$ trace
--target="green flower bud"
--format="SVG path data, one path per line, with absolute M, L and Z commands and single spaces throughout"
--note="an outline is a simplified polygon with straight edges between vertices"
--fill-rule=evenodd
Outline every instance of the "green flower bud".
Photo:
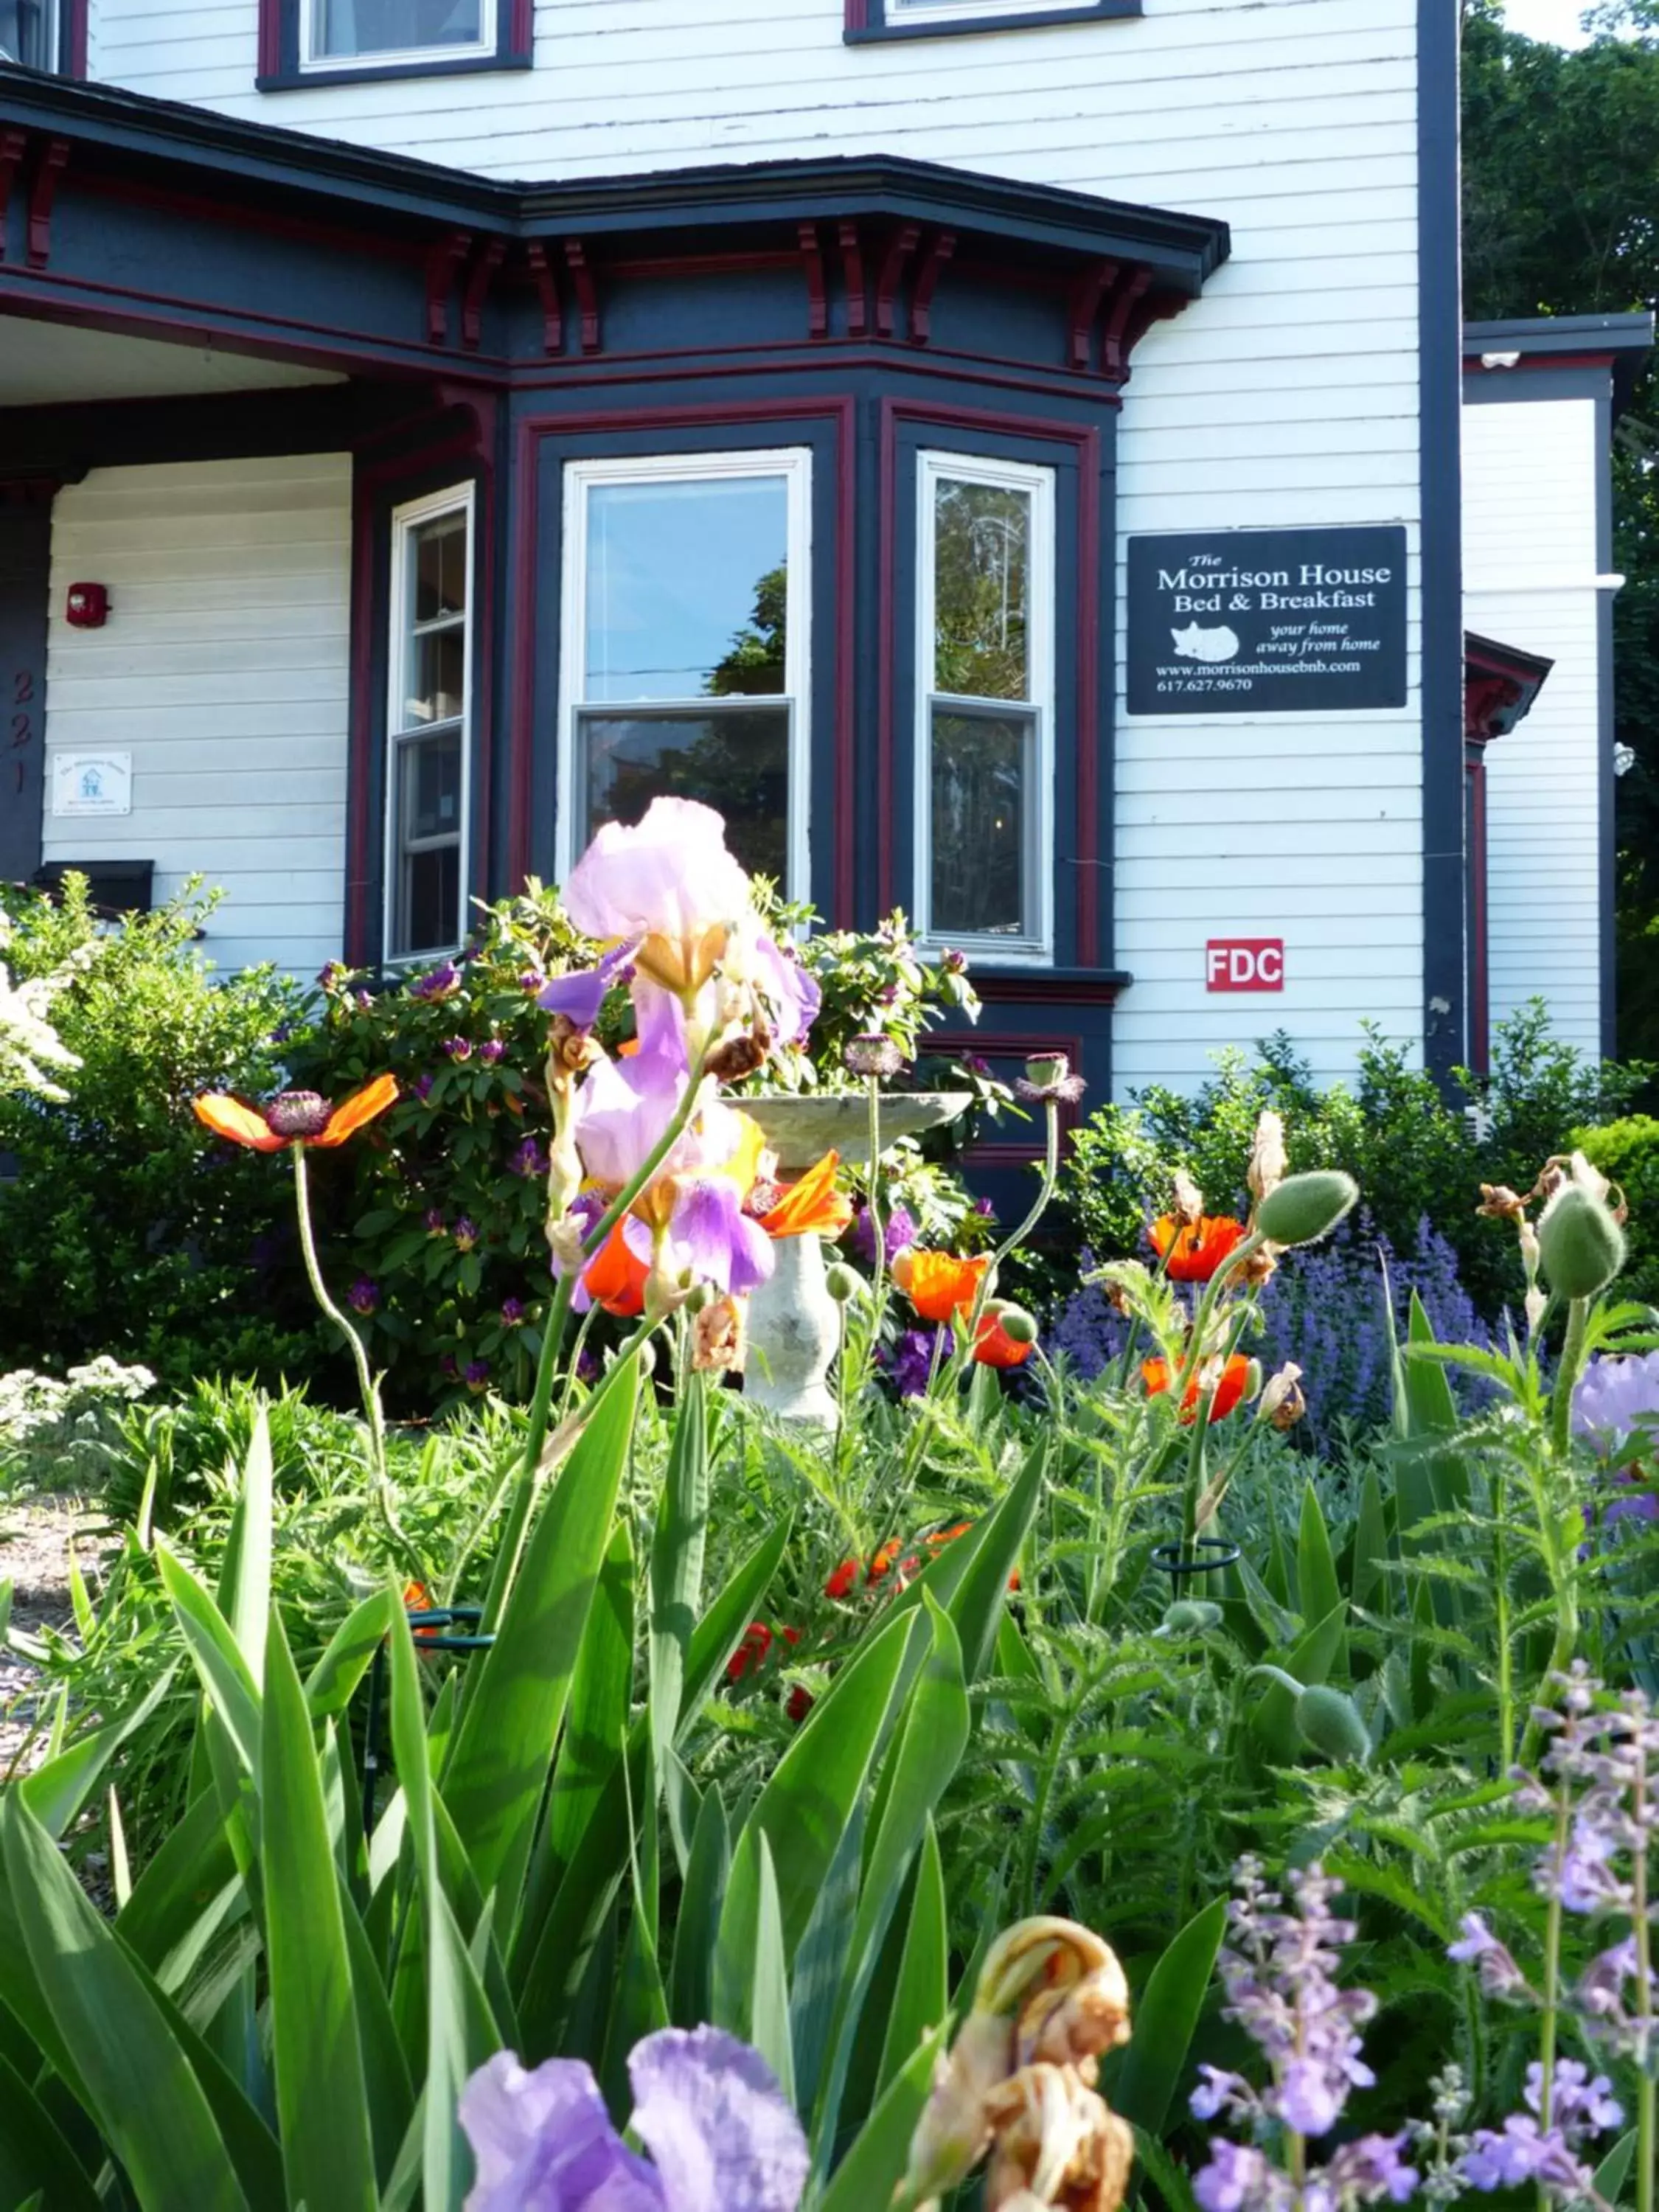
M 1543 1273 L 1554 1291 L 1569 1299 L 1595 1297 L 1615 1278 L 1626 1263 L 1626 1246 L 1623 1232 L 1606 1203 L 1577 1182 L 1566 1182 L 1554 1194 L 1539 1220 L 1537 1232 Z
M 1359 1189 L 1351 1176 L 1337 1170 L 1301 1173 L 1282 1181 L 1260 1201 L 1255 1217 L 1255 1229 L 1272 1243 L 1285 1247 L 1312 1243 L 1334 1230 L 1357 1202 Z
M 1367 1764 L 1371 1748 L 1367 1729 L 1352 1698 L 1324 1684 L 1304 1686 L 1297 1699 L 1295 1708 L 1296 1723 L 1305 1742 L 1333 1764 Z
M 825 1271 L 825 1286 L 831 1298 L 841 1304 L 860 1294 L 864 1287 L 863 1279 L 856 1269 L 848 1263 L 839 1261 L 833 1264 Z
M 1001 1305 L 997 1310 L 997 1316 L 1006 1334 L 1016 1344 L 1032 1344 L 1037 1340 L 1038 1326 L 1034 1317 L 1024 1309 L 1015 1305 Z
M 1218 1626 L 1223 1619 L 1222 1608 L 1212 1601 L 1195 1600 L 1177 1600 L 1167 1608 L 1163 1618 L 1163 1627 L 1176 1634 L 1200 1634 Z

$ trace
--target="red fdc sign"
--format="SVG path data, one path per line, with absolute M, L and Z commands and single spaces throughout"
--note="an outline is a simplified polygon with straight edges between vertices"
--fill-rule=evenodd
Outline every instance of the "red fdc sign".
M 1284 940 L 1274 939 L 1209 939 L 1206 950 L 1206 988 L 1210 993 L 1278 992 L 1285 988 Z

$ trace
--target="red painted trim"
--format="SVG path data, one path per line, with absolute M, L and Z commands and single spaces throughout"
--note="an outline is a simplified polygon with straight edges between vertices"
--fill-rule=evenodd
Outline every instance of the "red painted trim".
M 7 255 L 9 207 L 13 184 L 27 148 L 27 137 L 21 131 L 9 129 L 0 132 L 0 264 L 4 261 Z
M 259 0 L 258 58 L 258 75 L 263 78 L 277 76 L 283 73 L 282 0 Z
M 926 344 L 930 338 L 932 303 L 944 265 L 952 258 L 956 244 L 955 233 L 945 229 L 935 234 L 918 272 L 913 294 L 909 333 L 915 343 Z
M 1541 354 L 1528 356 L 1522 350 L 1522 358 L 1508 369 L 1488 371 L 1484 368 L 1480 352 L 1463 354 L 1464 373 L 1503 375 L 1528 371 L 1549 371 L 1589 368 L 1613 368 L 1618 357 L 1610 353 Z M 1485 350 L 1506 352 L 1513 349 L 1493 347 Z
M 845 0 L 844 13 L 844 29 L 848 32 L 861 32 L 868 28 L 868 0 Z
M 614 368 L 625 364 L 653 384 L 743 376 L 833 372 L 838 375 L 864 368 L 893 369 L 896 354 L 869 341 L 854 342 L 832 337 L 806 349 L 805 343 L 787 342 L 772 350 L 752 343 L 701 349 L 696 365 L 678 366 L 683 356 L 666 351 L 610 353 L 606 368 L 585 374 L 574 367 L 550 371 L 516 365 L 511 380 L 516 388 L 612 385 Z M 925 353 L 907 349 L 902 358 L 908 368 L 927 375 L 935 364 L 956 383 L 967 382 L 1065 399 L 1076 398 L 1077 388 L 1066 372 L 1022 363 L 1011 357 L 969 355 L 930 346 Z M 1116 388 L 1097 383 L 1089 390 L 1090 404 L 1098 408 L 1121 409 L 1121 398 Z
M 842 402 L 836 435 L 836 694 L 834 763 L 835 805 L 832 834 L 834 898 L 831 925 L 842 929 L 853 929 L 856 921 L 856 403 L 850 398 Z
M 1078 579 L 1076 677 L 1077 874 L 1076 957 L 1079 966 L 1093 967 L 1099 957 L 1099 726 L 1098 721 L 1102 579 L 1100 570 L 1100 433 L 1091 428 L 1079 450 Z
M 70 156 L 70 142 L 60 137 L 49 139 L 38 160 L 28 204 L 27 257 L 31 270 L 44 270 L 50 261 L 52 250 L 52 218 L 57 188 Z
M 1012 436 L 1074 448 L 1079 470 L 1078 570 L 1079 606 L 1076 722 L 1079 822 L 1077 825 L 1079 963 L 1086 967 L 1098 957 L 1097 825 L 1100 732 L 1099 700 L 1100 515 L 1099 511 L 1100 433 L 1098 427 L 978 409 L 884 398 L 881 405 L 878 517 L 881 614 L 878 641 L 878 868 L 882 911 L 894 904 L 891 826 L 895 789 L 894 687 L 896 667 L 893 603 L 897 558 L 897 426 L 901 421 Z
M 901 224 L 892 234 L 877 281 L 875 328 L 878 337 L 890 337 L 894 334 L 897 297 L 902 281 L 905 265 L 915 248 L 920 236 L 920 226 L 913 222 Z
M 1127 357 L 1133 340 L 1129 334 L 1132 316 L 1152 283 L 1152 270 L 1133 265 L 1121 275 L 1112 289 L 1102 336 L 1100 373 L 1115 380 L 1121 381 L 1127 374 Z
M 1466 762 L 1469 798 L 1469 849 L 1468 856 L 1471 897 L 1469 980 L 1469 1046 L 1471 1067 L 1478 1075 L 1490 1073 L 1489 954 L 1486 770 L 1484 758 Z
M 1094 262 L 1071 288 L 1069 301 L 1068 366 L 1075 371 L 1086 372 L 1091 366 L 1094 325 L 1106 288 L 1117 278 L 1118 264 L 1104 258 Z
M 556 280 L 548 258 L 545 247 L 540 241 L 530 241 L 526 249 L 528 262 L 542 308 L 544 321 L 544 350 L 551 357 L 562 354 L 563 343 L 562 316 Z
M 858 224 L 844 219 L 839 225 L 839 240 L 842 261 L 843 284 L 846 298 L 848 337 L 857 339 L 866 337 L 868 326 L 868 295 Z
M 821 243 L 817 223 L 802 222 L 798 228 L 801 265 L 805 276 L 808 298 L 807 331 L 810 340 L 824 338 L 828 331 L 828 306 L 825 271 Z
M 516 60 L 531 58 L 533 49 L 533 0 L 512 0 L 508 24 L 508 57 Z
M 601 346 L 599 302 L 592 274 L 582 240 L 574 238 L 564 240 L 564 252 L 577 297 L 580 319 L 580 346 L 585 354 L 597 353 Z
M 252 231 L 301 243 L 319 245 L 331 251 L 359 251 L 381 260 L 394 259 L 417 266 L 428 252 L 418 240 L 355 225 L 330 222 L 281 212 L 252 201 L 211 199 L 195 192 L 138 180 L 124 175 L 77 173 L 76 189 L 125 204 L 149 206 L 201 221 L 227 224 L 241 232 Z
M 502 237 L 491 238 L 476 257 L 464 288 L 462 314 L 462 339 L 465 346 L 475 349 L 481 344 L 483 310 L 493 281 L 507 252 L 507 241 Z
M 89 26 L 90 0 L 64 0 L 67 10 L 65 46 L 64 60 L 65 74 L 75 80 L 84 81 L 89 74 Z
M 568 439 L 609 432 L 725 427 L 830 420 L 836 427 L 837 488 L 836 567 L 838 597 L 838 669 L 832 743 L 837 803 L 832 830 L 832 878 L 839 898 L 854 883 L 854 820 L 849 799 L 855 787 L 852 592 L 854 562 L 856 400 L 848 394 L 820 398 L 646 407 L 526 418 L 520 426 L 514 464 L 522 495 L 519 502 L 520 530 L 514 559 L 514 617 L 512 726 L 509 733 L 509 874 L 516 885 L 529 873 L 532 847 L 537 559 L 540 494 L 539 445 L 548 438 Z
M 636 279 L 697 276 L 793 270 L 799 266 L 799 252 L 783 249 L 759 249 L 678 255 L 643 255 L 617 258 L 605 258 L 607 274 Z

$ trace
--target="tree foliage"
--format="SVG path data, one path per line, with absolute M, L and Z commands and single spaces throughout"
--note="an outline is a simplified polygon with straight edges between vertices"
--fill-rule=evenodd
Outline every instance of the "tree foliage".
M 1659 0 L 1618 0 L 1586 15 L 1591 42 L 1572 52 L 1505 30 L 1494 0 L 1477 0 L 1466 10 L 1463 40 L 1464 310 L 1471 320 L 1641 309 L 1659 295 Z M 1628 579 L 1614 602 L 1617 740 L 1633 757 L 1618 787 L 1620 1052 L 1648 1057 L 1659 1042 L 1659 378 L 1648 361 L 1614 436 L 1615 569 Z

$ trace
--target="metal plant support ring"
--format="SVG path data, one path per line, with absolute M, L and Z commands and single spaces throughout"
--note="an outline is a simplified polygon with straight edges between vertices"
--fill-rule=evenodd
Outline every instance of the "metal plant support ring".
M 1219 1571 L 1238 1562 L 1242 1555 L 1237 1546 L 1220 1538 L 1197 1538 L 1188 1547 L 1175 1541 L 1154 1547 L 1151 1557 L 1153 1565 L 1175 1579 Z

